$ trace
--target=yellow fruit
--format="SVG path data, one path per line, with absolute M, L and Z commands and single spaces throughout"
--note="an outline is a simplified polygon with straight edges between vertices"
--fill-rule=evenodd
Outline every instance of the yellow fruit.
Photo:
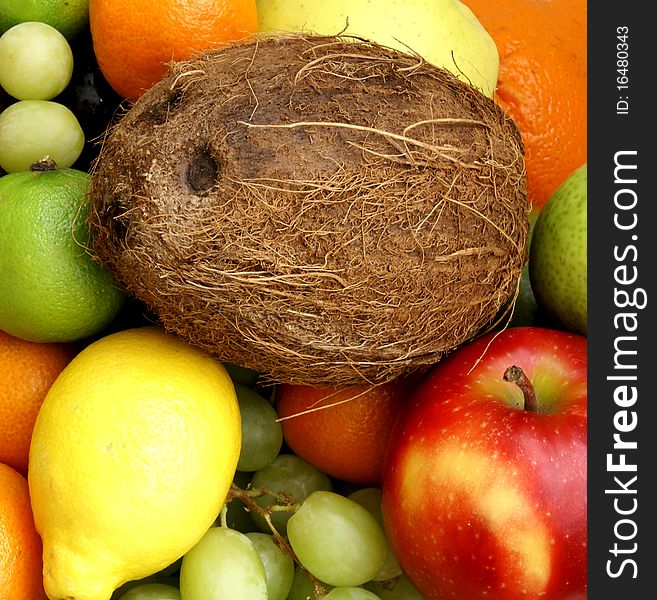
M 49 598 L 73 600 L 106 600 L 124 582 L 143 578 L 167 566 L 193 547 L 213 523 L 224 502 L 237 465 L 241 440 L 240 416 L 234 386 L 225 368 L 209 355 L 156 327 L 141 327 L 107 335 L 83 349 L 62 372 L 49 391 L 38 415 L 31 444 L 28 477 L 36 528 L 44 542 L 44 585 Z
M 455 76 L 489 96 L 493 95 L 498 80 L 499 56 L 495 42 L 468 7 L 458 0 L 334 0 L 330 2 L 309 2 L 305 0 L 256 0 L 260 33 L 300 32 L 335 35 L 344 31 L 347 36 L 354 35 L 407 52 L 416 53 L 428 62 L 451 71 Z

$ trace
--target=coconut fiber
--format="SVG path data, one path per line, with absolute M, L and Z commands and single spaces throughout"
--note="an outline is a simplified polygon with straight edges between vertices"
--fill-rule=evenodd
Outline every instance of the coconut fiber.
M 108 132 L 92 171 L 90 223 L 95 254 L 129 292 L 152 310 L 166 328 L 225 361 L 256 369 L 272 381 L 325 385 L 384 382 L 422 365 L 434 364 L 449 351 L 490 327 L 515 295 L 526 255 L 528 216 L 522 142 L 516 126 L 495 102 L 422 58 L 354 38 L 285 36 L 225 47 L 171 65 L 168 74 L 122 115 Z

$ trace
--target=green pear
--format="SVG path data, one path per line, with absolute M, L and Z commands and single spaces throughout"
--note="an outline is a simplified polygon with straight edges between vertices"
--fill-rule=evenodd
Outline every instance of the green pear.
M 570 175 L 553 194 L 541 211 L 533 230 L 529 258 L 529 270 L 531 285 L 538 307 L 561 328 L 584 335 L 587 331 L 587 164 L 584 164 Z
M 469 8 L 458 0 L 257 0 L 260 32 L 267 34 L 298 32 L 310 34 L 331 35 L 344 34 L 362 37 L 379 44 L 419 55 L 428 62 L 448 70 L 491 98 L 496 87 L 499 69 L 499 55 L 494 41 Z

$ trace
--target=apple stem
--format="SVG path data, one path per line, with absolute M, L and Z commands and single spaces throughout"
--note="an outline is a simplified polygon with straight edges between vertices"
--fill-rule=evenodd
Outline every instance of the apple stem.
M 523 410 L 534 412 L 538 412 L 538 405 L 535 391 L 532 384 L 520 367 L 514 365 L 507 368 L 503 376 L 504 381 L 513 383 L 519 387 L 523 394 L 524 402 Z

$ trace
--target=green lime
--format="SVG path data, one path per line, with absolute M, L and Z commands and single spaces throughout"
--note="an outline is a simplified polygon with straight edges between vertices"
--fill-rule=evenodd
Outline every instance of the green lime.
M 34 21 L 46 23 L 57 29 L 68 39 L 72 38 L 88 24 L 88 8 L 89 0 L 1 0 L 0 5 L 0 35 L 16 24 L 29 21 Z
M 125 296 L 116 286 L 110 273 L 93 259 L 89 251 L 89 231 L 86 220 L 88 206 L 86 194 L 90 179 L 89 173 L 73 169 L 57 169 L 50 165 L 44 170 L 17 171 L 0 177 L 0 329 L 22 339 L 40 342 L 62 342 L 79 340 L 98 333 L 112 321 L 124 303 Z

